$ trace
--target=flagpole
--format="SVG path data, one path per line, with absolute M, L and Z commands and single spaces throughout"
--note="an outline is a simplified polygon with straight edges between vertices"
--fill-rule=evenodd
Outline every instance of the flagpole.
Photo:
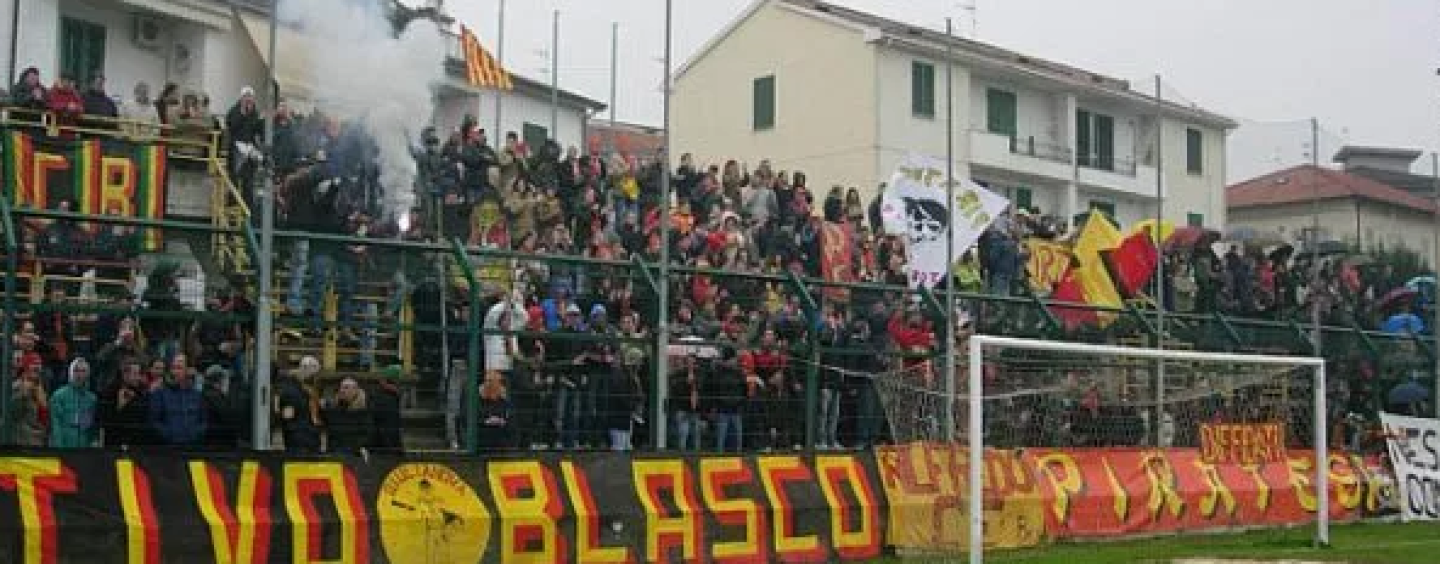
M 955 405 L 957 390 L 955 363 L 955 330 L 956 286 L 953 271 L 956 259 L 953 230 L 946 236 L 946 265 L 944 270 L 946 293 L 946 311 L 944 317 L 946 328 L 942 335 L 945 340 L 944 353 L 945 408 L 944 412 L 945 438 L 947 442 L 954 442 L 956 433 L 955 424 Z M 955 208 L 954 144 L 953 77 L 953 20 L 946 17 L 946 199 L 947 215 L 950 219 L 951 230 L 954 229 Z M 967 390 L 971 394 L 977 394 L 979 390 Z
M 499 68 L 499 72 L 504 72 L 505 29 L 506 15 L 506 0 L 499 0 L 499 6 L 496 54 L 496 63 Z M 502 124 L 504 90 L 497 84 L 494 89 L 495 95 L 495 108 L 494 137 L 498 142 L 504 132 Z M 551 131 L 551 138 L 555 137 L 555 132 Z
M 261 182 L 264 187 L 261 196 L 260 256 L 252 258 L 259 272 L 256 320 L 256 369 L 252 387 L 252 435 L 251 442 L 253 450 L 266 450 L 270 449 L 271 427 L 270 395 L 272 364 L 273 314 L 271 303 L 273 276 L 275 193 L 277 186 L 273 174 L 273 161 L 267 158 L 262 167 Z M 275 113 L 278 108 L 279 89 L 276 79 L 276 66 L 279 1 L 270 5 L 270 32 L 268 48 L 268 76 L 265 90 L 270 112 L 265 129 L 265 147 L 272 147 L 275 133 Z
M 553 12 L 552 29 L 551 62 L 551 108 L 550 125 L 551 135 L 558 139 L 558 111 L 559 99 L 558 76 L 558 55 L 559 37 L 560 13 L 558 9 Z
M 672 71 L 672 0 L 665 0 L 665 33 L 663 85 L 663 154 L 660 160 L 662 166 L 659 221 L 660 245 L 656 345 L 655 403 L 652 407 L 652 428 L 655 434 L 654 443 L 657 451 L 667 447 L 667 421 L 665 417 L 665 407 L 669 393 L 668 387 L 670 327 L 668 322 L 669 308 L 670 256 L 671 192 L 672 186 L 670 164 L 671 146 L 670 115 Z
M 1165 259 L 1163 247 L 1164 240 L 1163 231 L 1165 195 L 1164 190 L 1164 135 L 1162 77 L 1157 73 L 1154 78 L 1155 97 L 1157 109 L 1156 113 L 1155 162 L 1156 215 L 1151 237 L 1156 249 L 1155 290 L 1157 329 L 1155 348 L 1162 351 L 1165 347 L 1166 323 L 1166 308 L 1170 306 L 1165 299 Z M 1164 405 L 1166 370 L 1164 358 L 1156 358 L 1156 404 L 1152 426 L 1155 432 L 1155 446 L 1162 446 L 1162 421 L 1166 412 Z

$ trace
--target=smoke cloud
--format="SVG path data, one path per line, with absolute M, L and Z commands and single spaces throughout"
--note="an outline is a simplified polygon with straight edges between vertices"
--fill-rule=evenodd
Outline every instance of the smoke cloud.
M 381 0 L 279 0 L 279 18 L 287 24 L 300 27 L 308 52 L 300 55 L 310 60 L 314 106 L 343 121 L 357 123 L 372 136 L 379 148 L 380 179 L 385 191 L 385 207 L 392 212 L 409 209 L 414 200 L 414 181 L 418 170 L 410 152 L 422 129 L 431 123 L 435 107 L 432 86 L 444 80 L 445 40 L 434 23 L 421 19 L 411 23 L 403 35 L 396 39 Z

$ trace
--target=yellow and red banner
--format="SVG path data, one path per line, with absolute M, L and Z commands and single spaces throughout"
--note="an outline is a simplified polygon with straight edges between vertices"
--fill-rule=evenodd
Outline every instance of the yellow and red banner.
M 1276 422 L 1266 423 L 1203 423 L 1200 427 L 1201 460 L 1206 463 L 1215 464 L 1236 463 L 1246 465 L 1265 463 L 1278 463 L 1286 460 L 1285 431 L 1283 424 Z
M 473 86 L 509 90 L 513 88 L 511 76 L 493 55 L 480 44 L 478 38 L 470 28 L 461 26 L 461 46 L 466 69 L 467 80 Z
M 1026 266 L 1032 290 L 1043 293 L 1049 293 L 1060 283 L 1072 264 L 1073 258 L 1069 245 L 1039 238 L 1028 238 L 1025 243 L 1029 255 Z
M 837 222 L 823 222 L 821 229 L 821 266 L 824 279 L 831 282 L 850 283 L 855 281 L 854 263 L 855 247 L 854 227 L 849 223 Z M 824 286 L 823 291 L 828 300 L 843 302 L 848 302 L 850 298 L 849 288 L 830 286 Z
M 876 451 L 877 467 L 889 507 L 887 528 L 890 544 L 897 547 L 942 550 L 953 550 L 969 546 L 968 514 L 968 451 L 958 446 L 935 443 L 913 443 L 906 445 L 878 447 Z M 992 450 L 985 453 L 983 474 L 985 547 L 1012 548 L 1038 545 L 1045 534 L 1041 491 L 1032 473 L 1017 450 Z

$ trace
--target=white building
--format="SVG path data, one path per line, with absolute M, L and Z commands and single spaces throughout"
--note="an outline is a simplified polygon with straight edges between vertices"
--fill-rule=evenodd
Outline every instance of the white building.
M 245 85 L 258 89 L 267 81 L 269 35 L 268 0 L 11 0 L 0 2 L 0 53 L 10 76 L 7 89 L 23 68 L 38 67 L 47 83 L 62 72 L 83 79 L 98 71 L 104 75 L 111 93 L 129 99 L 136 83 L 147 82 L 154 97 L 165 83 L 174 82 L 184 90 L 210 94 L 213 112 L 226 112 Z M 512 75 L 513 89 L 506 91 L 473 87 L 466 81 L 465 65 L 457 36 L 452 35 L 447 60 L 435 62 L 446 66 L 450 80 L 436 86 L 437 106 L 433 124 L 445 130 L 459 125 L 466 113 L 476 116 L 487 130 L 514 131 L 532 139 L 552 136 L 563 145 L 582 145 L 588 118 L 605 107 L 602 103 L 560 90 L 555 132 L 551 136 L 552 92 L 547 85 Z M 281 95 L 304 106 L 310 92 L 308 61 L 297 32 L 283 27 L 277 39 L 278 64 L 276 79 Z M 208 191 L 172 189 L 167 212 L 172 215 L 203 215 L 208 209 Z M 503 97 L 502 127 L 494 128 L 494 98 Z M 176 174 L 171 180 L 185 183 L 185 179 Z
M 753 164 L 767 157 L 780 169 L 805 171 L 817 193 L 835 184 L 872 189 L 887 178 L 899 158 L 912 151 L 942 157 L 946 154 L 946 58 L 953 63 L 954 148 L 957 176 L 974 178 L 1026 207 L 1070 217 L 1097 206 L 1125 224 L 1154 216 L 1158 163 L 1162 163 L 1166 219 L 1218 228 L 1225 224 L 1225 137 L 1235 122 L 1202 109 L 1161 101 L 1132 89 L 1128 83 L 1094 73 L 814 0 L 758 0 L 677 71 L 672 104 L 672 135 L 675 155 L 691 151 L 701 162 L 732 158 Z M 1164 143 L 1160 160 L 1154 151 L 1157 131 Z

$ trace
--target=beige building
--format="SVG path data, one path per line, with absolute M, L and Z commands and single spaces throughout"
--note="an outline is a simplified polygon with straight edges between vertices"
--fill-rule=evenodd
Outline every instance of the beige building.
M 1229 187 L 1226 198 L 1231 227 L 1248 227 L 1275 233 L 1290 241 L 1298 243 L 1309 240 L 1318 213 L 1319 240 L 1339 240 L 1355 245 L 1362 249 L 1409 249 L 1417 252 L 1428 261 L 1434 251 L 1436 231 L 1436 208 L 1433 200 L 1379 182 L 1356 173 L 1305 165 L 1272 173 Z
M 1133 89 L 1125 81 L 818 1 L 810 0 L 758 0 L 677 71 L 672 102 L 672 147 L 675 154 L 693 153 L 701 163 L 736 159 L 753 165 L 768 157 L 778 169 L 806 171 L 814 190 L 822 193 L 832 185 L 856 186 L 869 193 L 887 178 L 897 161 L 911 151 L 943 158 L 946 153 L 946 63 L 953 67 L 954 155 L 957 176 L 973 178 L 1028 209 L 1071 217 L 1092 208 L 1104 209 L 1124 224 L 1155 216 L 1158 168 L 1162 161 L 1166 217 L 1174 222 L 1224 227 L 1225 136 L 1235 122 L 1199 108 L 1162 101 Z

